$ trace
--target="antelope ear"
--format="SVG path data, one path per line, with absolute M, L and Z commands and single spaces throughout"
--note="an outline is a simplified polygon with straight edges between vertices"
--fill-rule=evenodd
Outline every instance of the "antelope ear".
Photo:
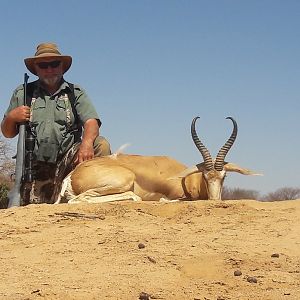
M 198 170 L 198 172 L 202 172 L 207 171 L 205 167 L 205 163 L 203 162 L 201 163 L 196 165 L 196 166 Z
M 188 168 L 176 175 L 168 178 L 168 180 L 182 178 L 184 178 L 192 174 L 199 172 L 199 168 L 197 167 L 200 165 L 196 165 Z
M 250 175 L 263 176 L 263 174 L 257 173 L 248 169 L 242 168 L 241 167 L 237 165 L 232 163 L 228 163 L 226 162 L 224 166 L 224 170 L 227 172 L 237 172 L 244 175 Z

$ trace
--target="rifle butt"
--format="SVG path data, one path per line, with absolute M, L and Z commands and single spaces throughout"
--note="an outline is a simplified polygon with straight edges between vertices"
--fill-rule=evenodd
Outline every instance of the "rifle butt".
M 19 128 L 19 133 L 17 147 L 16 167 L 15 170 L 15 183 L 13 187 L 8 194 L 9 203 L 8 204 L 8 208 L 12 207 L 13 206 L 20 206 L 21 204 L 21 191 L 20 191 L 23 178 L 24 170 L 25 146 L 24 142 L 25 138 L 25 125 L 21 124 Z

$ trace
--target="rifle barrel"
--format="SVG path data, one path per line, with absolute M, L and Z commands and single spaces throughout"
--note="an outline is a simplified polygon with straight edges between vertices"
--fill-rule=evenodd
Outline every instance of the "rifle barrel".
M 15 172 L 15 183 L 13 187 L 8 194 L 9 203 L 8 204 L 8 208 L 12 207 L 13 206 L 20 206 L 21 204 L 21 195 L 20 191 L 23 179 L 24 179 L 24 173 L 25 169 L 24 165 L 25 159 L 25 140 L 26 136 L 25 131 L 25 123 L 21 123 L 19 127 L 18 141 L 17 146 L 17 152 Z M 26 105 L 27 89 L 27 85 L 29 77 L 27 73 L 25 73 L 24 76 L 24 105 Z

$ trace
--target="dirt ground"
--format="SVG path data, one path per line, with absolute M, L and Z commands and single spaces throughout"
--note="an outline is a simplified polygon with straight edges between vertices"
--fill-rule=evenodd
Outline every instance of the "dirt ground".
M 119 202 L 99 204 L 89 204 L 31 205 L 24 207 L 1 210 L 0 246 L 1 250 L 0 259 L 1 274 L 0 287 L 0 299 L 144 299 L 178 299 L 207 300 L 248 299 L 293 300 L 300 299 L 300 200 L 265 203 L 249 200 L 220 202 L 206 201 L 168 203 L 146 202 Z

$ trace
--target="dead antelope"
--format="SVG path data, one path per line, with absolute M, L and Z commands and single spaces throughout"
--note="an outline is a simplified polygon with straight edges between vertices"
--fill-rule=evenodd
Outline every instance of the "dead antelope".
M 84 202 L 94 202 L 92 203 L 121 200 L 158 200 L 162 198 L 170 200 L 191 200 L 198 199 L 221 200 L 221 196 L 222 188 L 226 172 L 237 172 L 246 175 L 258 175 L 247 169 L 242 168 L 232 163 L 225 162 L 225 157 L 235 141 L 237 134 L 237 123 L 232 117 L 228 117 L 233 123 L 233 130 L 229 138 L 217 154 L 216 159 L 212 159 L 210 153 L 200 140 L 197 135 L 195 128 L 196 121 L 199 117 L 193 119 L 191 126 L 191 133 L 193 141 L 205 161 L 189 169 L 183 164 L 169 157 L 163 156 L 149 156 L 118 154 L 114 154 L 110 156 L 98 157 L 80 164 L 67 176 L 63 183 L 60 199 L 56 202 L 67 202 L 71 203 Z

